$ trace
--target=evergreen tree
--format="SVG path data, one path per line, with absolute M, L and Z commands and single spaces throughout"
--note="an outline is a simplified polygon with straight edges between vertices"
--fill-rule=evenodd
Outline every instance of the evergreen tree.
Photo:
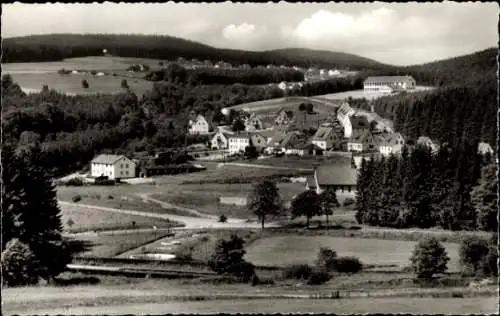
M 17 238 L 22 243 L 27 245 L 31 250 L 39 263 L 40 267 L 37 271 L 39 277 L 49 280 L 64 270 L 66 265 L 71 259 L 65 243 L 61 235 L 62 227 L 59 208 L 57 202 L 55 189 L 50 177 L 42 167 L 44 157 L 39 147 L 28 148 L 16 155 L 9 146 L 2 149 L 3 185 L 2 220 L 3 238 L 2 251 L 8 241 Z
M 477 214 L 477 228 L 488 231 L 498 231 L 498 221 L 497 217 L 498 211 L 498 185 L 497 168 L 496 164 L 490 164 L 482 168 L 482 176 L 479 185 L 474 187 L 471 193 L 473 206 Z
M 369 195 L 368 197 L 369 190 L 369 186 L 368 188 L 369 182 L 370 174 L 372 170 L 369 170 L 367 161 L 363 157 L 360 168 L 358 172 L 357 182 L 356 199 L 355 208 L 356 212 L 355 216 L 357 223 L 361 224 L 364 223 L 365 214 L 367 213 L 368 209 Z

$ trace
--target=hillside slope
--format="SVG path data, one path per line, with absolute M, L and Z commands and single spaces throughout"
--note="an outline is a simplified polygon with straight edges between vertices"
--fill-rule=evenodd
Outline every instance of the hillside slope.
M 3 50 L 2 63 L 13 62 L 54 61 L 74 57 L 94 56 L 101 55 L 104 48 L 111 54 L 123 57 L 131 57 L 165 59 L 171 60 L 181 57 L 188 59 L 195 58 L 200 60 L 225 61 L 234 64 L 267 65 L 266 64 L 308 66 L 314 65 L 319 67 L 346 68 L 355 70 L 388 68 L 388 66 L 373 60 L 350 54 L 304 49 L 287 49 L 266 51 L 260 52 L 239 50 L 221 49 L 184 39 L 168 36 L 138 35 L 106 35 L 102 34 L 88 35 L 66 34 L 53 34 L 49 35 L 38 35 L 3 39 Z
M 402 67 L 390 67 L 384 70 L 376 72 L 369 72 L 370 75 L 376 74 L 381 75 L 402 75 L 411 74 L 416 80 L 418 85 L 442 86 L 472 84 L 477 81 L 487 78 L 496 82 L 496 75 L 498 70 L 497 63 L 497 56 L 498 52 L 496 48 L 490 48 L 488 49 L 465 55 L 443 60 L 417 65 Z

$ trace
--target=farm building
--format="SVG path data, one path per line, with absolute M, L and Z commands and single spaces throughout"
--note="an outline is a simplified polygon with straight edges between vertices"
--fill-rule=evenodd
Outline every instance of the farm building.
M 224 133 L 223 131 L 219 130 L 214 135 L 211 139 L 210 141 L 211 149 L 227 149 L 229 145 L 229 140 L 230 134 L 228 133 Z
M 324 150 L 327 150 L 333 147 L 339 147 L 342 141 L 342 135 L 337 132 L 334 127 L 328 126 L 321 126 L 314 135 L 311 140 L 312 144 L 313 144 Z
M 387 91 L 389 92 L 401 90 L 410 90 L 415 88 L 416 82 L 414 78 L 410 76 L 380 76 L 378 77 L 369 77 L 363 82 L 365 92 L 380 92 Z
M 244 122 L 246 132 L 247 131 L 254 131 L 263 129 L 263 125 L 264 126 L 262 122 L 255 114 L 256 113 L 252 113 L 249 117 L 246 118 Z
M 241 132 L 230 136 L 229 139 L 229 150 L 230 154 L 238 153 L 240 152 L 244 152 L 246 148 L 252 145 L 256 147 L 258 151 L 259 151 L 266 147 L 267 143 L 267 139 L 263 136 L 258 133 Z
M 332 188 L 336 191 L 347 192 L 355 191 L 357 180 L 357 170 L 355 166 L 351 164 L 336 164 L 334 165 L 323 165 L 316 168 L 314 172 L 314 176 L 309 178 L 306 182 L 306 189 L 311 190 L 315 190 L 317 194 L 319 194 L 328 187 Z
M 355 130 L 351 138 L 347 142 L 347 151 L 352 152 L 352 151 L 361 152 L 375 150 L 375 142 L 374 135 L 368 130 Z
M 401 153 L 403 147 L 405 142 L 403 136 L 399 133 L 382 133 L 375 135 L 375 142 L 378 148 L 380 153 L 385 156 L 389 156 L 391 154 L 397 154 Z
M 208 121 L 201 115 L 197 115 L 195 119 L 191 119 L 188 124 L 188 133 L 192 135 L 199 134 L 205 134 L 209 133 L 210 127 Z
M 136 165 L 133 161 L 126 157 L 122 155 L 101 154 L 94 158 L 91 162 L 91 177 L 108 177 L 108 179 L 135 178 Z

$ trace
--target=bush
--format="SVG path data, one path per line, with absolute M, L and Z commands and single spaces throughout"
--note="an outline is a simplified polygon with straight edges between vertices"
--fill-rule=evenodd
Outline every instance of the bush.
M 2 253 L 1 257 L 2 273 L 2 286 L 18 286 L 34 284 L 38 283 L 38 270 L 39 265 L 33 252 L 28 246 L 17 239 L 13 239 L 6 245 L 6 249 Z
M 72 197 L 72 201 L 75 203 L 79 202 L 80 200 L 81 202 L 82 197 L 80 195 L 76 195 Z
M 181 261 L 191 261 L 193 260 L 193 256 L 192 255 L 193 251 L 192 247 L 180 246 L 175 252 L 175 259 Z
M 228 267 L 225 269 L 225 273 L 229 274 L 235 277 L 241 282 L 249 282 L 255 274 L 255 269 L 254 265 L 248 262 L 243 261 L 232 265 Z
M 355 204 L 355 199 L 353 198 L 346 198 L 343 203 L 343 206 L 346 207 L 350 206 Z
M 468 237 L 463 240 L 460 245 L 459 253 L 460 257 L 460 263 L 462 268 L 462 272 L 466 275 L 477 275 L 483 272 L 482 263 L 486 258 L 489 252 L 488 242 L 486 240 L 476 237 Z
M 108 199 L 112 200 L 113 199 L 114 199 L 113 195 L 108 195 Z
M 227 222 L 227 216 L 226 216 L 223 214 L 219 216 L 218 221 L 218 222 L 225 223 Z
M 77 177 L 70 179 L 64 183 L 67 186 L 82 186 L 84 185 L 84 181 L 80 178 L 75 178 Z
M 310 276 L 308 281 L 307 284 L 312 285 L 319 285 L 323 284 L 327 282 L 331 279 L 331 275 L 326 271 L 322 269 L 321 270 L 313 271 Z
M 271 278 L 261 278 L 254 274 L 254 275 L 252 278 L 252 286 L 261 285 L 274 285 L 275 283 L 275 281 Z
M 301 264 L 297 265 L 293 265 L 285 268 L 283 272 L 284 273 L 284 277 L 290 279 L 288 278 L 303 279 L 308 279 L 312 273 L 312 269 L 309 265 L 305 264 Z
M 337 257 L 339 258 L 335 258 L 333 264 L 332 262 L 333 268 L 334 270 L 341 273 L 356 273 L 362 270 L 362 264 L 358 258 L 354 257 Z
M 245 255 L 245 251 L 243 248 L 244 240 L 239 237 L 235 235 L 231 235 L 230 239 L 219 239 L 217 242 L 214 253 L 212 255 L 209 261 L 209 265 L 211 269 L 219 273 L 223 273 L 229 267 L 239 263 L 244 262 L 243 257 Z
M 335 263 L 337 256 L 336 252 L 329 248 L 321 247 L 319 253 L 318 252 L 318 257 L 315 263 L 317 265 L 316 266 L 330 270 L 334 269 Z
M 418 243 L 415 247 L 412 255 L 410 259 L 413 272 L 421 279 L 428 279 L 432 278 L 434 274 L 446 272 L 447 268 L 447 263 L 449 260 L 445 249 L 437 239 L 433 237 L 427 237 Z

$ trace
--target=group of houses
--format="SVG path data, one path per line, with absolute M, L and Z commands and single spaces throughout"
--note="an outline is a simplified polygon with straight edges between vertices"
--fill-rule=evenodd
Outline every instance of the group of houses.
M 310 109 L 301 109 L 283 108 L 277 111 L 270 126 L 266 126 L 259 117 L 254 114 L 247 115 L 244 119 L 245 130 L 237 132 L 221 127 L 217 127 L 216 131 L 211 133 L 209 122 L 202 115 L 198 115 L 189 122 L 188 134 L 199 134 L 210 135 L 209 147 L 213 150 L 225 150 L 231 155 L 243 152 L 250 146 L 254 146 L 258 152 L 291 155 L 316 155 L 331 151 L 364 152 L 377 152 L 383 155 L 400 152 L 405 142 L 401 134 L 380 130 L 377 125 L 369 121 L 367 117 L 362 115 L 357 115 L 347 102 L 343 102 L 332 114 L 323 114 Z

